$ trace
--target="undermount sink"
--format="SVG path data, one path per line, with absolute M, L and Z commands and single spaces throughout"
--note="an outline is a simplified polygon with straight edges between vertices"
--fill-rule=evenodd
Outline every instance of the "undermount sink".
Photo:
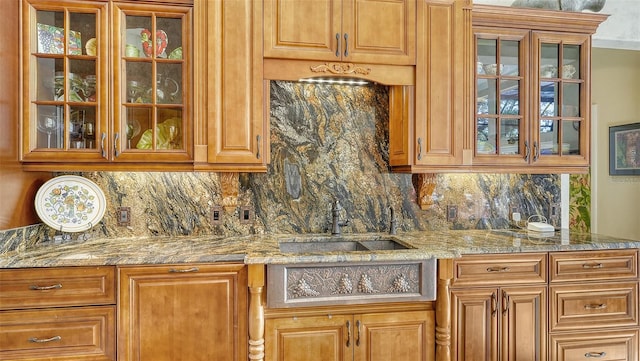
M 348 240 L 338 240 L 330 238 L 322 238 L 320 239 L 281 241 L 279 244 L 280 251 L 284 253 L 292 253 L 296 254 L 309 253 L 340 252 L 356 252 L 411 249 L 411 247 L 398 241 L 391 239 Z

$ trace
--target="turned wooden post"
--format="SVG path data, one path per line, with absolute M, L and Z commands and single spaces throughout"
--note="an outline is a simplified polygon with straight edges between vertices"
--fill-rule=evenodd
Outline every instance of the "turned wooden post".
M 264 361 L 265 352 L 264 327 L 264 309 L 263 294 L 265 279 L 265 272 L 264 265 L 258 264 L 254 265 L 249 265 L 248 271 L 249 281 L 249 295 L 250 299 L 249 308 L 249 348 L 248 359 L 252 361 Z
M 451 307 L 450 286 L 453 275 L 453 260 L 449 259 L 438 260 L 438 279 L 437 288 L 436 311 L 436 328 L 435 332 L 436 344 L 436 361 L 451 361 Z

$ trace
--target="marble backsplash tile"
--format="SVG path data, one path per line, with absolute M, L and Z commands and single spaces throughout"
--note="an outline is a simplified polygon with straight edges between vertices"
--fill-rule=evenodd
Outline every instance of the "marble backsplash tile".
M 399 218 L 399 231 L 509 227 L 510 208 L 517 208 L 525 217 L 532 214 L 548 215 L 550 202 L 560 202 L 560 181 L 557 175 L 481 174 L 437 174 L 429 208 L 423 211 L 416 201 L 416 175 L 391 173 L 388 163 L 388 93 L 384 86 L 343 86 L 279 82 L 271 82 L 271 162 L 265 174 L 239 174 L 237 207 L 248 207 L 256 212 L 251 223 L 241 223 L 238 208 L 222 210 L 223 223 L 217 224 L 211 221 L 211 207 L 223 204 L 221 175 L 216 173 L 122 172 L 95 172 L 81 174 L 95 182 L 106 192 L 108 208 L 102 223 L 90 230 L 90 236 L 124 237 L 154 235 L 228 235 L 270 233 L 320 233 L 329 231 L 332 201 L 337 198 L 344 208 L 342 216 L 351 220 L 344 232 L 388 231 L 391 207 Z M 116 207 L 131 207 L 131 225 L 119 227 L 116 216 Z M 13 244 L 20 232 L 0 232 L 0 244 Z M 457 206 L 457 220 L 447 220 L 447 206 Z

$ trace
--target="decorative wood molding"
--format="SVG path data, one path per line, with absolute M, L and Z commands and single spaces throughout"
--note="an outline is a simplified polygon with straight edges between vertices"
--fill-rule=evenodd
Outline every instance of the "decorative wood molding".
M 423 174 L 418 174 L 414 175 L 413 180 L 414 186 L 416 190 L 417 198 L 417 202 L 422 210 L 427 210 L 433 205 L 432 196 L 436 186 L 437 180 L 437 175 L 433 173 L 427 173 Z
M 222 205 L 226 211 L 230 212 L 234 211 L 237 207 L 238 202 L 239 184 L 239 173 L 234 172 L 230 173 L 220 173 L 220 180 L 222 192 Z
M 264 334 L 265 328 L 264 305 L 264 298 L 265 272 L 264 265 L 258 264 L 251 264 L 248 269 L 249 271 L 249 290 L 250 294 L 249 307 L 249 338 L 248 342 L 249 348 L 249 352 L 248 359 L 252 361 L 264 361 L 265 353 L 265 343 Z
M 336 75 L 369 75 L 372 68 L 360 66 L 352 63 L 331 62 L 315 66 L 311 66 L 310 69 L 313 73 L 328 73 Z
M 438 261 L 438 280 L 436 304 L 436 325 L 435 329 L 436 349 L 436 361 L 451 361 L 451 302 L 450 287 L 453 276 L 453 261 L 450 259 Z

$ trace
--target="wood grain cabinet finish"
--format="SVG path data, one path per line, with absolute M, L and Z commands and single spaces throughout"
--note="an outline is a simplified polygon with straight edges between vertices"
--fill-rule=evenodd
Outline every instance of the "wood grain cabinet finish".
M 434 318 L 433 311 L 410 311 L 390 310 L 384 313 L 339 314 L 330 313 L 294 316 L 270 318 L 265 321 L 266 360 L 289 361 L 372 361 L 405 360 L 425 361 L 433 359 Z
M 31 360 L 115 361 L 116 357 L 116 310 L 115 271 L 114 267 L 71 267 L 27 269 L 0 269 L 0 359 L 8 361 Z
M 554 252 L 549 254 L 550 272 L 550 283 L 567 282 L 592 281 L 608 281 L 615 280 L 634 279 L 638 278 L 638 255 L 637 250 L 611 250 L 580 252 Z
M 118 268 L 119 291 L 118 308 L 118 361 L 166 361 L 180 360 L 193 361 L 206 360 L 247 361 L 247 272 L 244 264 L 185 264 L 181 265 L 123 266 Z
M 395 0 L 391 1 L 369 0 L 317 0 L 307 1 L 285 0 L 265 0 L 264 5 L 264 55 L 268 58 L 283 58 L 294 59 L 399 65 L 414 65 L 416 44 L 416 0 Z
M 598 331 L 575 334 L 563 334 L 551 335 L 550 347 L 551 351 L 550 354 L 551 360 L 566 361 L 598 360 L 615 361 L 632 361 L 638 359 L 638 330 L 624 330 L 622 331 Z

